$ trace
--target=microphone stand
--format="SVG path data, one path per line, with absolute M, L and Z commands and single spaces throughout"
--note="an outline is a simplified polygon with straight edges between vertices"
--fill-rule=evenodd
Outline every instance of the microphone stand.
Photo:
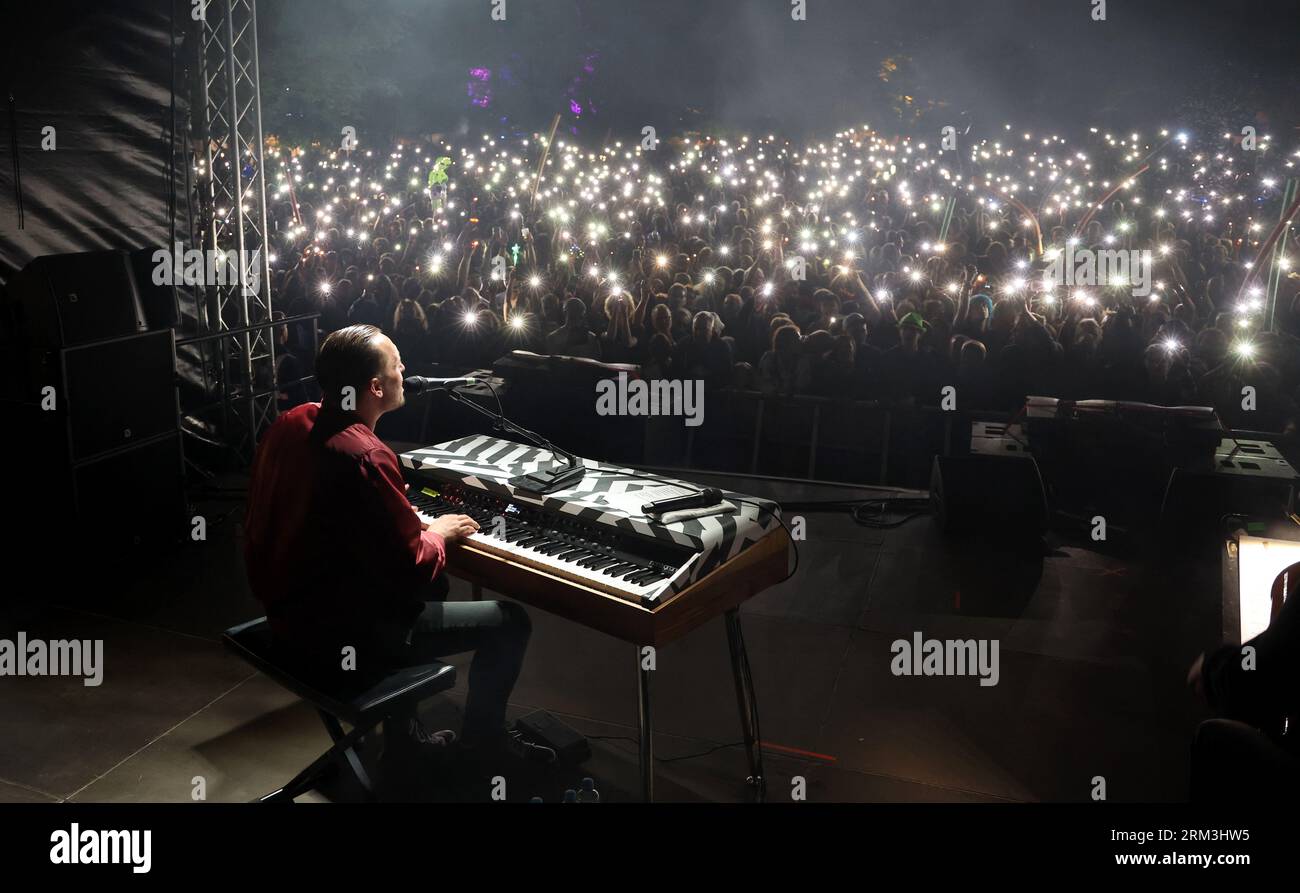
M 484 407 L 456 391 L 461 384 L 444 389 L 447 396 L 456 402 L 468 407 L 493 420 L 493 430 L 513 432 L 525 438 L 535 446 L 549 450 L 553 455 L 564 459 L 567 465 L 556 464 L 551 467 L 509 479 L 508 484 L 515 489 L 534 494 L 541 495 L 568 488 L 582 479 L 585 473 L 585 468 L 574 455 L 556 446 L 545 438 L 512 422 L 503 414 Z

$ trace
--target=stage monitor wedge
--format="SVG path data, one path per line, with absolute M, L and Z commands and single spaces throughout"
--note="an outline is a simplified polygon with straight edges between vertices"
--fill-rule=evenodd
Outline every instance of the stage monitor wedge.
M 1024 539 L 1043 536 L 1047 528 L 1048 512 L 1045 490 L 1037 463 L 1030 455 L 998 456 L 972 454 L 965 456 L 935 456 L 931 476 L 931 500 L 935 515 L 942 529 L 948 534 L 975 534 L 992 539 Z

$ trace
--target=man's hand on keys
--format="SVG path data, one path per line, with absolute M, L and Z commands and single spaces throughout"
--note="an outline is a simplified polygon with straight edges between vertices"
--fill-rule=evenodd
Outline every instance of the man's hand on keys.
M 461 514 L 440 516 L 429 523 L 428 529 L 442 536 L 447 543 L 454 543 L 479 530 L 479 524 L 468 516 Z

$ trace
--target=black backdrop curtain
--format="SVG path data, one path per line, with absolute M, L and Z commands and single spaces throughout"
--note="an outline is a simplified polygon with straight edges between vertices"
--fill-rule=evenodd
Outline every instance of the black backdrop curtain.
M 5 48 L 0 115 L 0 283 L 36 257 L 48 254 L 169 244 L 174 221 L 179 238 L 187 242 L 185 166 L 191 162 L 185 149 L 188 88 L 185 39 L 193 23 L 188 0 L 136 0 L 12 0 L 0 16 L 0 45 Z M 43 149 L 48 126 L 53 128 L 54 150 Z

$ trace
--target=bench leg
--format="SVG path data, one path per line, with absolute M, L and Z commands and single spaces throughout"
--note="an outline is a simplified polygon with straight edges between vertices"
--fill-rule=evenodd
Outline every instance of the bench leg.
M 259 798 L 257 802 L 291 802 L 298 796 L 313 788 L 322 777 L 326 775 L 334 764 L 335 756 L 334 749 L 332 748 L 322 754 L 309 766 L 278 790 Z
M 363 796 L 368 800 L 374 799 L 374 785 L 363 765 L 355 748 L 361 739 L 372 729 L 373 725 L 367 728 L 357 727 L 345 734 L 337 719 L 330 714 L 318 709 L 321 718 L 335 743 L 330 753 L 351 771 L 363 789 Z

